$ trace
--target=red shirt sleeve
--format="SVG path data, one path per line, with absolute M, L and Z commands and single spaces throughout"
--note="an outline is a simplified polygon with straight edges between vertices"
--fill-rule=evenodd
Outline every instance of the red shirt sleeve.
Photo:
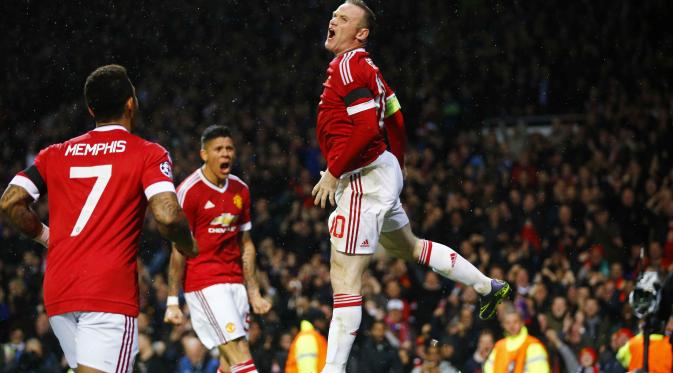
M 197 212 L 198 211 L 197 206 L 196 196 L 194 193 L 190 193 L 189 187 L 193 187 L 193 184 L 185 185 L 188 184 L 184 181 L 177 189 L 178 200 L 184 212 L 190 226 L 190 230 L 194 233 L 196 228 Z
M 48 160 L 54 149 L 58 148 L 61 144 L 55 144 L 41 150 L 35 158 L 33 164 L 24 170 L 19 172 L 10 183 L 12 185 L 16 185 L 21 187 L 24 189 L 36 200 L 43 194 L 47 193 L 47 182 Z
M 247 231 L 252 228 L 251 215 L 251 199 L 250 192 L 248 188 L 243 188 L 242 193 L 243 202 L 243 206 L 241 216 L 241 231 Z
M 60 144 L 55 144 L 41 150 L 35 158 L 34 160 L 34 164 L 43 180 L 46 182 L 48 175 L 48 160 L 52 152 L 60 146 Z
M 164 148 L 157 144 L 148 142 L 146 145 L 144 167 L 142 177 L 142 186 L 148 200 L 153 196 L 162 192 L 175 192 L 175 188 L 173 184 L 172 167 L 172 163 L 169 154 Z
M 406 134 L 404 124 L 404 119 L 401 110 L 397 110 L 391 115 L 385 118 L 384 121 L 388 138 L 390 149 L 397 159 L 402 169 L 404 166 L 404 157 L 406 145 Z
M 382 79 L 386 93 L 384 113 L 384 122 L 390 150 L 397 158 L 401 168 L 404 168 L 404 156 L 406 148 L 406 133 L 404 119 L 401 109 L 401 106 L 392 88 L 388 85 L 386 81 Z
M 241 232 L 248 231 L 252 228 L 252 217 L 250 213 L 250 207 L 252 204 L 250 200 L 250 191 L 246 183 L 240 182 L 243 186 L 241 189 L 241 197 L 243 200 L 243 206 L 241 209 L 240 222 L 239 228 Z

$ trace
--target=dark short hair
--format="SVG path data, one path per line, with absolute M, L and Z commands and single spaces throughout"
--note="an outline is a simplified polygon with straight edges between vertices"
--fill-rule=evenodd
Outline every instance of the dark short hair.
M 201 137 L 201 148 L 205 148 L 205 144 L 209 141 L 216 138 L 221 137 L 232 137 L 230 129 L 228 127 L 220 125 L 211 125 L 204 130 Z
M 351 4 L 356 6 L 360 8 L 364 11 L 365 15 L 363 19 L 364 19 L 365 23 L 365 28 L 369 29 L 369 35 L 371 36 L 374 30 L 376 22 L 376 17 L 374 13 L 368 5 L 362 0 L 346 0 L 345 3 Z
M 84 88 L 84 93 L 86 105 L 90 108 L 94 115 L 96 121 L 108 120 L 118 118 L 123 114 L 125 105 L 128 99 L 134 96 L 133 86 L 124 67 L 119 65 L 112 64 L 99 67 L 87 77 Z

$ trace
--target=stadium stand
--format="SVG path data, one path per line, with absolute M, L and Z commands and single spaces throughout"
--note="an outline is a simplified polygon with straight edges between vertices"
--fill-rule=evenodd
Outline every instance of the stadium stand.
M 637 275 L 646 265 L 673 272 L 673 93 L 671 85 L 673 34 L 666 32 L 673 5 L 666 1 L 495 2 L 468 0 L 449 4 L 441 1 L 371 2 L 380 19 L 371 50 L 403 105 L 410 139 L 406 184 L 402 199 L 417 233 L 449 244 L 482 270 L 506 277 L 515 288 L 514 305 L 520 312 L 530 333 L 545 342 L 554 372 L 566 371 L 559 345 L 576 355 L 590 347 L 603 371 L 620 371 L 614 353 L 637 329 L 637 321 L 626 299 Z M 177 182 L 198 166 L 198 136 L 208 124 L 229 124 L 240 146 L 236 173 L 250 185 L 253 198 L 253 228 L 264 291 L 275 303 L 269 316 L 254 319 L 249 334 L 254 359 L 260 372 L 282 372 L 290 345 L 302 319 L 310 315 L 316 328 L 325 334 L 331 313 L 326 212 L 313 206 L 310 192 L 324 164 L 314 137 L 315 110 L 326 63 L 331 57 L 321 47 L 328 15 L 336 3 L 308 2 L 168 1 L 157 7 L 147 2 L 131 5 L 108 3 L 97 9 L 81 2 L 10 2 L 3 5 L 0 83 L 0 184 L 4 188 L 15 173 L 27 166 L 40 148 L 91 128 L 80 94 L 86 74 L 104 62 L 125 64 L 136 83 L 142 114 L 138 133 L 167 147 L 173 157 Z M 383 343 L 390 371 L 408 372 L 425 364 L 442 366 L 441 372 L 478 366 L 477 344 L 484 329 L 503 336 L 498 321 L 481 322 L 475 315 L 476 295 L 414 265 L 381 257 L 366 272 L 363 322 L 349 362 L 349 371 L 365 373 L 371 364 L 363 362 L 375 345 Z M 0 364 L 4 372 L 64 372 L 64 359 L 40 303 L 45 252 L 0 220 Z M 167 292 L 166 268 L 170 250 L 149 218 L 141 242 L 141 310 L 137 327 L 152 343 L 143 343 L 135 370 L 146 371 L 150 365 L 169 372 L 198 358 L 184 350 L 193 336 L 189 325 L 172 328 L 162 322 Z M 528 115 L 546 115 L 544 126 L 500 125 L 499 117 L 517 118 Z M 376 319 L 386 322 L 385 340 L 370 332 Z M 638 261 L 640 248 L 645 246 L 646 262 Z M 35 208 L 45 215 L 45 201 Z

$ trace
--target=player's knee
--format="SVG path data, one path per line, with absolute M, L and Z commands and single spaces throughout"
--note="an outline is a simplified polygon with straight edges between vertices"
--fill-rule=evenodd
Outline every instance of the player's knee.
M 342 293 L 351 294 L 359 294 L 361 289 L 362 279 L 362 271 L 355 265 L 348 266 L 344 265 L 339 266 L 334 266 L 330 268 L 330 276 L 333 289 L 336 294 Z
M 331 269 L 330 271 L 331 283 L 335 294 L 343 293 L 350 294 L 359 294 L 361 285 L 361 280 L 362 274 L 357 274 L 347 271 L 341 270 L 337 270 Z

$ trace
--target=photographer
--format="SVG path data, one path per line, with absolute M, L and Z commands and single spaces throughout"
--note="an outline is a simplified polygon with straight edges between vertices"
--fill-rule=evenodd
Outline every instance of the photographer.
M 643 332 L 633 337 L 623 346 L 618 351 L 617 358 L 623 366 L 630 372 L 638 371 L 645 367 L 645 341 L 644 336 L 648 336 L 649 342 L 647 365 L 645 372 L 654 373 L 669 373 L 673 371 L 673 353 L 669 336 L 664 335 L 664 326 L 671 313 L 671 305 L 670 300 L 673 281 L 669 275 L 663 290 L 657 272 L 647 270 L 640 279 L 631 295 L 630 300 L 636 314 L 643 323 Z

